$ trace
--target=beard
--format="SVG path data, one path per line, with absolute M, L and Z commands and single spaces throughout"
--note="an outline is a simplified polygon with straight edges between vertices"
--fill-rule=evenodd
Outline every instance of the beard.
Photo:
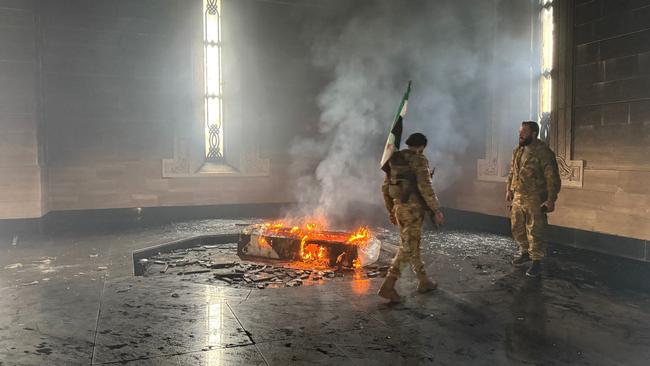
M 519 140 L 519 146 L 525 146 L 529 145 L 532 141 L 533 140 L 532 136 L 529 136 L 523 139 L 521 137 Z

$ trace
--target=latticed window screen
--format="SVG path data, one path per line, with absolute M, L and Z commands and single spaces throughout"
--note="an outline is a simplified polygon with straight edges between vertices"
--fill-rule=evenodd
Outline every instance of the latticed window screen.
M 541 9 L 540 12 L 540 35 L 541 47 L 540 54 L 541 58 L 540 63 L 539 88 L 539 102 L 538 117 L 540 125 L 540 138 L 545 141 L 548 141 L 550 131 L 552 104 L 552 95 L 554 48 L 554 0 L 540 0 Z
M 222 89 L 221 40 L 221 0 L 203 0 L 203 22 L 204 30 L 203 34 L 204 76 L 204 92 L 205 148 L 207 160 L 218 160 L 223 158 L 224 154 L 223 148 L 224 137 L 223 132 Z

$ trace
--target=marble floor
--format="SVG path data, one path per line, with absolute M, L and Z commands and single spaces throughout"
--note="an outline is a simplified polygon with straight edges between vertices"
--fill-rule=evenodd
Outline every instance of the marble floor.
M 0 365 L 303 365 L 647 365 L 650 359 L 650 292 L 618 280 L 625 267 L 610 271 L 583 252 L 551 246 L 543 277 L 537 281 L 524 277 L 524 269 L 511 268 L 509 261 L 516 247 L 510 238 L 486 233 L 459 231 L 426 232 L 423 242 L 423 254 L 428 272 L 440 282 L 439 290 L 428 294 L 417 294 L 413 275 L 407 272 L 397 285 L 406 302 L 390 306 L 375 295 L 383 279 L 348 276 L 327 281 L 320 285 L 285 288 L 240 288 L 217 283 L 202 283 L 201 277 L 171 276 L 133 277 L 132 250 L 198 234 L 230 233 L 238 231 L 246 220 L 202 220 L 104 231 L 63 232 L 54 234 L 6 235 L 0 238 Z M 386 243 L 381 261 L 391 257 L 391 244 L 398 244 L 395 230 L 376 228 L 373 232 Z

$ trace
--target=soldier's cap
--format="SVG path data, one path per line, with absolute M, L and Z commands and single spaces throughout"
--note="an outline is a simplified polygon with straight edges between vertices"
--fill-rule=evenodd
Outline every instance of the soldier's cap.
M 428 141 L 425 135 L 421 133 L 413 133 L 407 138 L 405 142 L 407 146 L 411 147 L 415 147 L 426 146 L 428 142 Z

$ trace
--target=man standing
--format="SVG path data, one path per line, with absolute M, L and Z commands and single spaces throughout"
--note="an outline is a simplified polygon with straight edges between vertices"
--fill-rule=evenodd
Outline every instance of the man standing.
M 545 255 L 545 251 L 543 247 L 544 234 L 547 224 L 547 213 L 553 212 L 561 184 L 558 167 L 555 155 L 546 144 L 538 139 L 539 127 L 537 123 L 532 121 L 523 121 L 519 131 L 519 145 L 514 151 L 510 171 L 507 182 L 506 201 L 512 201 L 511 218 L 511 225 L 513 237 L 520 247 L 519 254 L 513 261 L 513 265 L 520 266 L 532 260 L 532 264 L 525 274 L 530 277 L 538 277 L 541 273 L 541 261 Z
M 392 302 L 399 302 L 401 299 L 394 287 L 395 283 L 400 275 L 402 265 L 409 263 L 418 278 L 418 291 L 422 293 L 433 290 L 437 287 L 436 283 L 427 277 L 420 255 L 420 246 L 422 226 L 426 210 L 432 212 L 436 224 L 440 224 L 445 220 L 443 215 L 438 209 L 440 205 L 433 189 L 428 161 L 423 152 L 427 144 L 427 139 L 422 133 L 413 133 L 406 141 L 408 148 L 394 153 L 389 162 L 389 171 L 382 187 L 382 192 L 391 223 L 399 225 L 401 243 L 400 248 L 391 265 L 389 273 L 381 287 L 378 294 Z

